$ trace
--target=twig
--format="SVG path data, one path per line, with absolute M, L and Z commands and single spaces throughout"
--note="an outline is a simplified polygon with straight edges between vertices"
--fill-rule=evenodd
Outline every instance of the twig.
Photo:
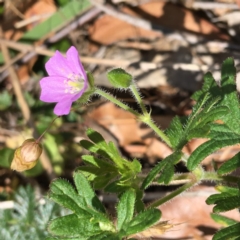
M 194 1 L 192 7 L 198 9 L 239 9 L 238 5 L 233 3 L 229 3 L 213 2 L 206 2 L 200 1 L 202 2 L 198 1 Z
M 168 62 L 170 63 L 163 63 L 165 64 L 160 63 L 144 62 L 140 62 L 139 63 L 140 68 L 147 71 L 148 70 L 159 68 L 167 67 L 171 67 L 175 69 L 181 68 L 185 70 L 196 71 L 206 71 L 208 67 L 207 65 L 201 65 L 182 63 L 175 63 L 175 64 Z M 22 50 L 31 52 L 33 54 L 35 53 L 46 56 L 52 56 L 56 53 L 54 51 L 46 50 L 45 48 L 41 47 L 35 47 L 31 45 L 19 43 L 17 42 L 0 39 L 0 42 L 2 42 L 9 46 L 9 47 L 13 48 L 17 50 Z M 96 64 L 103 65 L 107 66 L 126 67 L 130 66 L 131 64 L 138 63 L 138 62 L 134 62 L 126 60 L 103 59 L 100 58 L 86 57 L 81 57 L 81 61 L 84 63 L 89 64 Z M 5 64 L 7 65 L 0 68 L 0 73 L 7 69 L 9 66 L 9 64 Z

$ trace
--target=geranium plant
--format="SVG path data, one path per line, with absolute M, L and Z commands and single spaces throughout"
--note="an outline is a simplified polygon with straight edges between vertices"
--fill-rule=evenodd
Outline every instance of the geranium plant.
M 158 162 L 147 175 L 142 175 L 142 166 L 137 159 L 130 160 L 123 157 L 113 142 L 106 142 L 101 134 L 90 128 L 86 132 L 89 139 L 80 141 L 82 147 L 88 150 L 90 154 L 81 156 L 84 164 L 78 167 L 73 175 L 74 185 L 63 179 L 56 179 L 50 184 L 49 198 L 71 211 L 71 214 L 54 219 L 49 222 L 48 230 L 51 235 L 47 240 L 54 239 L 93 239 L 97 240 L 104 239 L 132 239 L 136 238 L 135 234 L 157 226 L 164 226 L 162 232 L 166 229 L 167 222 L 161 223 L 161 213 L 158 207 L 199 183 L 203 181 L 215 181 L 219 194 L 214 194 L 207 199 L 206 204 L 214 204 L 212 218 L 218 222 L 224 223 L 225 227 L 215 234 L 214 240 L 240 239 L 240 223 L 218 214 L 219 213 L 240 207 L 240 176 L 231 176 L 231 172 L 240 166 L 240 152 L 219 167 L 215 167 L 215 172 L 207 172 L 201 167 L 201 162 L 212 153 L 224 147 L 240 143 L 240 114 L 239 101 L 235 83 L 236 71 L 233 58 L 227 58 L 222 65 L 221 81 L 217 84 L 210 72 L 205 75 L 203 87 L 192 96 L 196 103 L 188 117 L 175 117 L 167 130 L 163 131 L 154 123 L 141 98 L 132 76 L 121 68 L 114 69 L 107 73 L 107 78 L 115 88 L 131 91 L 142 112 L 134 110 L 108 93 L 95 86 L 93 77 L 90 73 L 86 73 L 81 63 L 76 49 L 72 46 L 67 52 L 65 57 L 58 52 L 46 63 L 46 69 L 49 75 L 40 81 L 41 89 L 41 100 L 47 102 L 57 102 L 53 112 L 58 116 L 69 114 L 72 104 L 76 101 L 82 104 L 86 103 L 93 94 L 99 95 L 112 102 L 121 108 L 134 114 L 138 120 L 149 126 L 163 142 L 167 144 L 173 151 L 170 155 Z M 176 180 L 184 180 L 184 182 L 178 189 L 146 206 L 142 200 L 144 192 L 150 184 L 163 184 L 167 185 Z M 119 200 L 116 207 L 116 219 L 112 219 L 95 193 L 99 189 L 105 192 L 116 194 Z M 207 138 L 206 142 L 199 146 L 190 156 L 183 153 L 182 149 L 193 138 Z M 189 171 L 188 173 L 174 173 L 174 167 L 178 162 L 183 162 Z

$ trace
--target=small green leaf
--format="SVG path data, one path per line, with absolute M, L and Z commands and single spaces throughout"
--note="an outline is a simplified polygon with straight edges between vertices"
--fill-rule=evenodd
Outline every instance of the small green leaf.
M 168 184 L 171 180 L 174 174 L 174 165 L 170 163 L 168 163 L 161 172 L 160 176 L 157 180 L 158 183 L 160 183 L 164 182 L 164 184 Z
M 211 216 L 214 221 L 224 226 L 225 227 L 227 227 L 236 223 L 237 223 L 237 221 L 229 218 L 228 217 L 217 214 L 211 213 Z
M 51 221 L 48 227 L 48 230 L 51 234 L 55 236 L 66 237 L 78 237 L 85 238 L 93 236 L 101 232 L 101 230 L 98 224 L 95 224 L 91 223 L 91 218 L 81 217 L 83 218 L 81 218 L 75 214 L 70 214 L 72 215 L 69 215 L 57 218 Z
M 191 155 L 188 160 L 187 165 L 188 169 L 191 171 L 195 169 L 200 162 L 212 153 L 221 148 L 228 146 L 234 145 L 240 143 L 240 135 L 239 135 L 232 133 L 221 133 L 221 134 L 217 136 L 213 139 L 206 142 L 199 146 Z
M 111 233 L 107 232 L 103 232 L 99 234 L 95 236 L 94 235 L 94 240 L 122 240 L 122 239 L 119 235 L 118 233 Z
M 182 152 L 180 151 L 175 151 L 175 152 L 168 156 L 157 164 L 149 173 L 142 183 L 141 189 L 146 189 L 152 182 L 160 171 L 163 176 L 160 176 L 160 180 L 162 183 L 162 181 L 167 184 L 171 179 L 174 172 L 173 171 L 173 166 L 179 161 L 182 156 Z M 166 171 L 164 170 L 167 169 Z
M 229 197 L 228 197 L 224 199 L 222 199 L 216 202 L 217 205 L 213 208 L 213 212 L 215 213 L 228 211 L 236 208 L 240 208 L 240 196 L 231 196 Z
M 231 129 L 235 130 L 239 133 L 240 132 L 239 127 L 240 112 L 239 109 L 239 102 L 236 87 L 236 69 L 234 65 L 234 61 L 233 58 L 227 58 L 223 63 L 222 67 L 221 76 L 221 89 L 223 93 L 223 99 L 222 104 L 226 106 L 230 109 L 231 113 L 226 115 L 225 114 L 224 120 Z
M 111 164 L 109 163 L 105 160 L 103 160 L 91 155 L 82 155 L 82 159 L 86 164 L 90 164 L 99 168 L 109 169 L 110 171 L 110 169 L 114 170 L 116 168 Z
M 233 157 L 227 161 L 223 163 L 217 171 L 217 172 L 219 175 L 223 175 L 231 172 L 235 170 L 239 167 L 240 167 L 240 152 L 238 153 Z
M 230 196 L 231 196 L 229 193 L 225 192 L 224 193 L 218 194 L 213 194 L 206 199 L 206 203 L 209 205 L 212 204 L 216 204 L 218 201 L 223 199 L 224 200 Z
M 240 195 L 239 189 L 237 188 L 230 187 L 222 185 L 217 186 L 215 187 L 217 191 L 221 192 L 222 193 L 226 193 L 233 196 L 236 195 Z
M 95 194 L 86 178 L 85 178 L 83 174 L 82 174 L 78 171 L 79 172 L 75 172 L 73 176 L 74 182 L 75 184 L 79 195 L 83 197 L 88 205 L 88 207 L 90 206 L 101 212 L 105 213 L 105 208 Z
M 142 184 L 141 189 L 146 189 L 153 181 L 157 175 L 167 164 L 166 157 L 165 159 L 161 161 L 153 168 L 152 169 L 144 180 Z
M 96 144 L 99 148 L 107 148 L 107 145 L 104 139 L 101 134 L 94 130 L 90 128 L 88 129 L 87 129 L 86 133 L 90 140 Z
M 132 189 L 130 189 L 123 193 L 117 206 L 117 229 L 119 232 L 122 228 L 126 228 L 128 224 L 132 219 L 134 211 L 134 207 L 136 198 L 136 194 L 134 190 Z
M 188 132 L 187 139 L 188 141 L 194 138 L 203 138 L 207 137 L 208 134 L 210 130 L 210 126 L 208 125 L 206 125 L 202 127 L 199 127 L 192 129 Z
M 132 221 L 129 222 L 128 227 L 126 230 L 127 235 L 129 235 L 144 231 L 146 229 L 152 226 L 159 221 L 161 217 L 161 213 L 160 210 L 156 209 L 150 209 L 148 210 L 147 210 L 138 214 L 138 215 L 134 217 Z
M 230 226 L 226 228 L 222 229 L 216 233 L 213 237 L 213 240 L 226 240 L 235 239 L 239 239 L 240 233 L 240 223 L 236 223 L 236 224 Z
M 171 143 L 174 148 L 175 149 L 179 144 L 181 137 L 183 134 L 183 127 L 179 117 L 177 116 L 173 118 L 168 129 L 166 131 L 167 136 L 168 136 Z
M 65 180 L 61 179 L 57 179 L 52 182 L 50 186 L 50 190 L 49 195 L 50 199 L 51 199 L 61 205 L 71 210 L 77 214 L 81 216 L 91 216 L 91 214 L 87 211 L 86 204 L 85 200 L 82 197 L 78 196 L 72 185 Z
M 209 72 L 204 75 L 204 83 L 201 90 L 197 91 L 192 95 L 192 99 L 199 101 L 206 93 L 210 93 L 212 97 L 216 97 L 221 96 L 221 93 L 219 88 L 215 80 L 210 72 Z
M 87 140 L 81 140 L 80 143 L 80 145 L 86 149 L 87 150 L 91 152 L 96 153 L 99 149 L 95 144 Z

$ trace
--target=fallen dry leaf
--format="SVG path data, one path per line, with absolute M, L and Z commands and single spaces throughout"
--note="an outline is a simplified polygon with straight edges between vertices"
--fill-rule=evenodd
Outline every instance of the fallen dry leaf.
M 205 202 L 208 196 L 212 194 L 217 193 L 214 187 L 200 185 L 195 187 L 189 191 L 174 199 L 160 207 L 160 209 L 162 212 L 162 216 L 161 220 L 164 221 L 166 220 L 173 224 L 179 224 L 174 230 L 166 231 L 161 237 L 164 239 L 180 239 L 190 237 L 195 237 L 206 236 L 211 236 L 222 226 L 217 223 L 210 217 L 210 213 L 212 213 L 212 209 L 214 205 L 207 205 Z M 225 213 L 220 214 L 237 220 L 239 219 L 239 214 L 237 210 L 233 210 Z
M 123 147 L 130 144 L 130 143 L 137 142 L 142 142 L 142 136 L 146 135 L 147 134 L 152 131 L 149 129 L 142 129 L 140 128 L 140 124 L 132 113 L 125 111 L 117 107 L 112 103 L 111 102 L 107 102 L 92 111 L 88 116 L 102 126 L 107 129 L 118 139 L 119 143 L 120 146 Z
M 143 38 L 151 40 L 155 39 L 162 36 L 163 35 L 159 32 L 148 30 L 143 29 L 132 25 L 117 18 L 107 15 L 105 15 L 100 18 L 94 22 L 94 23 L 89 29 L 89 36 L 92 40 L 102 44 L 107 45 L 123 40 L 128 39 L 134 39 Z

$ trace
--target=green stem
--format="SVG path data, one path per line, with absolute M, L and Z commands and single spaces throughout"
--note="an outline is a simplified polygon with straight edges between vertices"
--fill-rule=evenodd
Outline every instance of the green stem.
M 58 116 L 54 118 L 45 130 L 38 138 L 36 141 L 36 143 L 39 143 L 44 135 L 50 128 L 57 118 L 61 117 L 59 116 Z
M 98 88 L 96 88 L 95 93 L 107 99 L 111 102 L 112 102 L 123 109 L 130 112 L 139 118 L 142 115 L 140 114 L 136 111 L 130 108 L 130 107 L 118 100 L 110 94 Z
M 145 118 L 141 119 L 141 120 L 151 128 L 169 147 L 172 147 L 172 145 L 169 139 L 164 133 L 164 132 L 155 125 L 150 117 L 148 118 L 143 117 Z
M 215 172 L 205 172 L 204 175 L 203 180 L 218 181 L 224 181 L 234 183 L 238 183 L 240 180 L 240 178 L 236 176 L 226 175 L 228 176 L 220 176 Z
M 145 115 L 143 115 L 132 109 L 130 107 L 118 100 L 110 94 L 98 88 L 96 88 L 95 93 L 107 99 L 123 109 L 132 113 L 133 114 L 140 120 L 149 126 L 170 148 L 171 146 L 171 144 L 169 139 L 153 122 L 148 113 Z
M 139 104 L 144 115 L 148 115 L 147 109 L 146 108 L 142 100 L 142 98 L 141 98 L 139 93 L 134 83 L 132 83 L 131 87 L 130 85 L 130 90 L 131 90 L 138 103 Z
M 191 181 L 191 182 L 185 184 L 169 194 L 162 198 L 150 204 L 147 208 L 153 208 L 158 207 L 163 204 L 172 199 L 186 190 L 192 187 L 195 183 L 195 181 Z

